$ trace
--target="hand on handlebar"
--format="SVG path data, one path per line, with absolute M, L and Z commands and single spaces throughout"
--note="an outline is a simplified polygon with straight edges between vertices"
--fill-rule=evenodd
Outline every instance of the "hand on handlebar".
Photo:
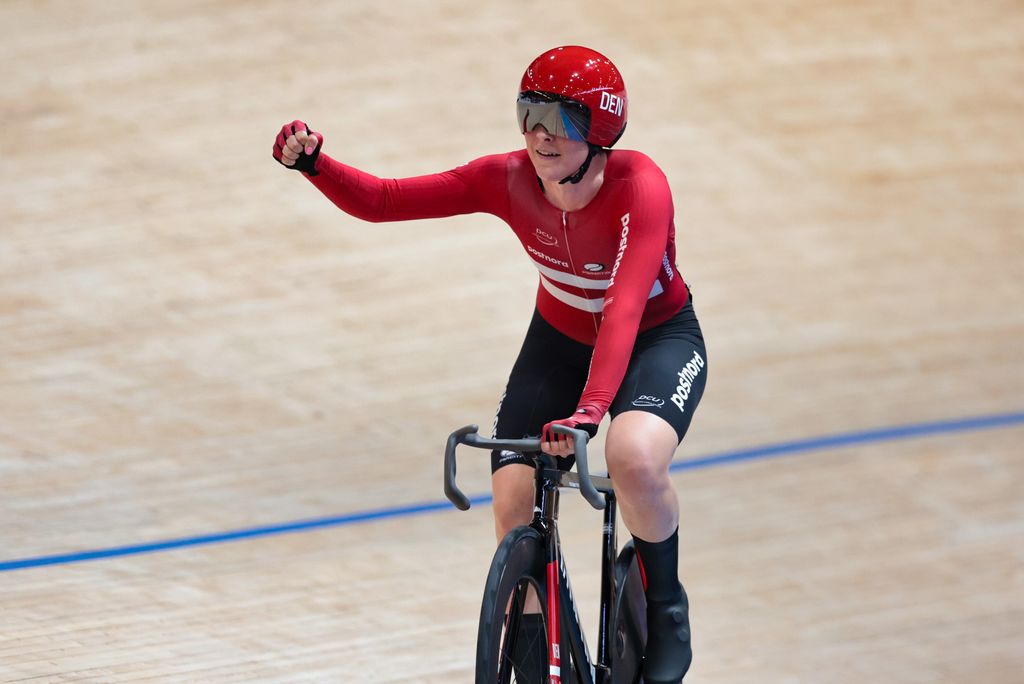
M 571 417 L 565 419 L 553 421 L 544 426 L 541 438 L 541 447 L 543 452 L 558 457 L 566 457 L 574 454 L 574 440 L 567 435 L 554 433 L 551 428 L 556 425 L 582 430 L 592 437 L 596 435 L 602 415 L 594 406 L 580 406 Z
M 446 444 L 444 464 L 445 476 L 445 492 L 450 501 L 461 510 L 470 509 L 470 501 L 458 488 L 456 482 L 456 447 L 461 444 L 486 449 L 507 449 L 519 453 L 535 453 L 539 446 L 544 450 L 540 440 L 536 438 L 512 439 L 491 439 L 479 437 L 477 425 L 468 425 L 451 433 Z M 588 458 L 586 444 L 589 434 L 595 433 L 601 416 L 599 411 L 591 407 L 589 411 L 584 407 L 582 412 L 562 421 L 554 421 L 544 427 L 549 439 L 553 434 L 560 436 L 555 430 L 578 430 L 576 436 L 582 438 L 582 443 L 575 445 L 571 441 L 567 442 L 574 450 L 578 475 L 578 484 L 580 492 L 595 509 L 603 509 L 605 505 L 605 498 L 595 486 L 589 473 Z M 541 474 L 547 470 L 540 469 Z M 610 492 L 610 482 L 607 486 Z

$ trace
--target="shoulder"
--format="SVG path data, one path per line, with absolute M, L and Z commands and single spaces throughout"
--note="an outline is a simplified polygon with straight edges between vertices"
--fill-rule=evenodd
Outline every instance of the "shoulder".
M 649 157 L 643 153 L 631 150 L 612 150 L 605 171 L 605 182 L 611 184 L 615 189 L 615 194 L 634 200 L 671 202 L 671 192 L 667 177 L 657 164 Z
M 453 171 L 467 173 L 512 173 L 521 168 L 524 162 L 530 164 L 525 150 L 501 153 L 483 156 L 457 166 Z
M 658 165 L 646 154 L 633 150 L 612 150 L 609 154 L 609 160 L 605 171 L 606 179 L 621 181 L 639 181 L 655 179 L 665 179 L 665 175 Z

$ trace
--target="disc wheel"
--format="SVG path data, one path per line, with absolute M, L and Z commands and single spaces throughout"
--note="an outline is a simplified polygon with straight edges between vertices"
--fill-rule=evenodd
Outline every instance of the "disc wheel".
M 638 563 L 633 545 L 630 540 L 620 553 L 615 565 L 615 572 L 617 588 L 612 635 L 611 659 L 612 663 L 612 684 L 638 684 L 641 680 L 644 653 L 647 637 L 646 599 Z
M 481 610 L 477 644 L 476 684 L 542 684 L 547 681 L 548 669 L 546 603 L 543 544 L 539 532 L 529 527 L 517 527 L 503 539 L 494 556 L 486 581 Z

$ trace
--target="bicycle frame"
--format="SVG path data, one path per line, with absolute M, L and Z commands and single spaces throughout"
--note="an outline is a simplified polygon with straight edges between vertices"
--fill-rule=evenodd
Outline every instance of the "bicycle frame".
M 606 684 L 611 681 L 611 622 L 616 601 L 615 567 L 617 546 L 616 529 L 616 500 L 610 479 L 606 477 L 590 477 L 586 447 L 589 437 L 585 431 L 555 425 L 554 432 L 574 437 L 577 473 L 558 470 L 553 457 L 543 454 L 536 456 L 534 518 L 530 524 L 541 536 L 545 550 L 545 578 L 547 591 L 549 684 L 562 684 L 563 645 L 561 641 L 562 627 L 566 630 L 570 655 L 580 679 L 576 684 Z M 557 525 L 560 488 L 577 488 L 591 506 L 604 512 L 602 541 L 600 614 L 596 662 L 591 659 L 560 547 Z M 487 439 L 477 435 L 477 425 L 468 425 L 449 435 L 445 453 L 445 494 L 460 511 L 470 509 L 470 501 L 458 488 L 456 482 L 456 447 L 461 444 L 490 449 L 508 449 L 523 453 L 536 453 L 540 451 L 540 439 Z

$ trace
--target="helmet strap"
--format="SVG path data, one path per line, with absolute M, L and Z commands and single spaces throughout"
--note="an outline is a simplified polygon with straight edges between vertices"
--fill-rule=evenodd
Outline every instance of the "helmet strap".
M 559 184 L 578 184 L 586 174 L 593 159 L 599 151 L 602 151 L 602 147 L 588 142 L 588 156 L 576 172 L 559 181 Z

